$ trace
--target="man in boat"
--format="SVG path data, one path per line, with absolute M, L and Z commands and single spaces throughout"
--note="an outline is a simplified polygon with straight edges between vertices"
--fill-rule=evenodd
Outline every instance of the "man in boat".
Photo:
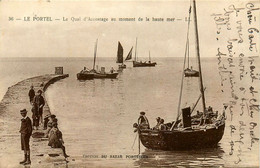
M 164 123 L 164 119 L 160 119 L 159 131 L 160 130 L 166 130 L 166 127 Z
M 138 119 L 138 124 L 140 129 L 150 129 L 149 122 L 146 116 L 145 117 L 145 112 L 141 111 L 143 112 L 140 112 L 140 117 Z
M 114 68 L 112 66 L 110 72 L 111 73 L 115 72 L 114 71 Z
M 27 110 L 25 109 L 21 110 L 20 109 L 20 113 L 22 117 L 21 121 L 21 125 L 19 133 L 20 131 L 21 135 L 21 148 L 24 152 L 24 160 L 19 163 L 22 164 L 26 165 L 31 163 L 30 158 L 30 148 L 29 144 L 30 138 L 32 134 L 32 125 L 31 120 L 27 115 Z
M 86 71 L 86 67 L 84 67 L 82 71 L 81 69 L 81 73 L 84 73 Z
M 63 152 L 63 154 L 65 158 L 69 157 L 70 156 L 66 154 L 64 143 L 62 136 L 62 132 L 58 129 L 57 124 L 58 126 L 57 122 L 53 122 L 52 125 L 53 128 L 50 131 L 49 141 L 48 145 L 52 147 L 53 148 L 61 148 Z
M 32 104 L 34 96 L 35 96 L 35 93 L 33 85 L 32 84 L 30 91 L 29 89 L 29 93 L 28 94 L 30 103 Z
M 157 123 L 155 127 L 154 126 L 153 130 L 159 130 L 160 123 L 160 119 L 162 118 L 158 117 L 156 119 Z

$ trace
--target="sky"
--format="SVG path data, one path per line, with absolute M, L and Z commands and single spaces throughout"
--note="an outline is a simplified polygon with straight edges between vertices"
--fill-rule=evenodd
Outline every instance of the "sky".
M 136 38 L 138 39 L 137 44 L 137 53 L 139 57 L 148 57 L 149 51 L 152 57 L 180 57 L 184 56 L 187 33 L 187 28 L 188 22 L 184 20 L 188 15 L 190 1 L 173 1 L 72 1 L 33 1 L 22 2 L 20 1 L 0 1 L 0 57 L 93 57 L 95 40 L 98 39 L 98 51 L 97 55 L 100 57 L 115 57 L 117 52 L 117 45 L 119 40 L 124 48 L 125 57 L 131 48 L 136 45 Z M 201 57 L 215 57 L 216 49 L 216 24 L 211 14 L 224 11 L 222 10 L 232 4 L 244 7 L 247 1 L 197 1 L 197 8 L 198 24 L 201 53 Z M 189 34 L 190 42 L 191 56 L 193 56 L 194 45 L 195 41 L 193 15 Z M 85 21 L 82 20 L 87 17 L 96 18 L 108 18 L 109 22 Z M 175 18 L 174 22 L 167 22 L 151 21 L 153 17 L 156 18 Z M 135 22 L 117 21 L 110 21 L 111 18 L 135 18 Z M 51 17 L 52 21 L 32 21 L 34 16 L 41 17 Z M 240 16 L 244 23 L 247 18 L 245 16 Z M 24 17 L 30 17 L 30 21 L 24 21 Z M 80 18 L 82 21 L 72 21 L 74 18 Z M 13 17 L 15 21 L 9 21 L 9 17 Z M 62 21 L 64 16 L 69 21 Z M 139 17 L 143 18 L 143 21 L 138 21 Z M 150 21 L 145 21 L 147 16 Z M 176 19 L 182 19 L 177 21 Z

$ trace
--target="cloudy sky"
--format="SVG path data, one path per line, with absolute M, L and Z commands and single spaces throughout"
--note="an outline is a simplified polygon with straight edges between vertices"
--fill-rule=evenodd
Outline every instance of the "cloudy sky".
M 183 57 L 186 42 L 187 24 L 184 18 L 188 16 L 190 1 L 105 1 L 100 1 L 96 2 L 92 1 L 53 1 L 49 2 L 43 1 L 28 2 L 10 1 L 2 1 L 0 4 L 0 30 L 1 34 L 0 39 L 0 57 L 92 57 L 96 39 L 98 38 L 98 53 L 99 57 L 115 57 L 117 50 L 117 44 L 120 40 L 126 54 L 135 43 L 137 36 L 138 42 L 137 50 L 140 57 L 147 57 L 150 49 L 152 57 Z M 202 57 L 214 57 L 216 52 L 216 25 L 212 16 L 213 13 L 223 12 L 223 9 L 232 4 L 245 7 L 246 2 L 240 1 L 197 1 L 197 10 L 199 29 L 199 34 Z M 108 22 L 83 21 L 84 17 L 99 18 L 108 18 Z M 135 22 L 126 22 L 120 21 L 111 22 L 110 18 L 135 18 Z M 174 22 L 167 22 L 151 21 L 152 17 L 157 18 L 175 18 Z M 191 50 L 194 46 L 194 31 L 193 22 L 191 22 L 191 30 L 190 32 Z M 51 17 L 52 21 L 32 21 L 34 16 L 41 17 Z M 72 21 L 72 19 L 81 17 L 81 21 Z M 30 21 L 24 21 L 24 17 L 30 17 Z M 138 21 L 139 16 L 144 19 L 142 22 Z M 9 21 L 9 17 L 13 17 L 15 21 Z M 150 18 L 149 22 L 144 20 L 146 17 Z M 69 21 L 62 21 L 64 16 Z M 246 17 L 241 17 L 241 19 L 246 19 Z

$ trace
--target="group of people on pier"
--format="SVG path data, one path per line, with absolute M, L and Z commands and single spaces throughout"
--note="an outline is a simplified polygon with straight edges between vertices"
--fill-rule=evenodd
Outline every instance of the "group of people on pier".
M 55 115 L 51 114 L 48 115 L 46 115 L 44 119 L 44 130 L 46 130 L 44 136 L 46 138 L 48 138 L 49 142 L 48 141 L 48 146 L 51 146 L 53 148 L 61 148 L 64 156 L 66 158 L 70 156 L 66 154 L 66 152 L 63 139 L 62 137 L 62 133 L 58 128 L 58 120 Z
M 19 163 L 25 165 L 31 164 L 30 155 L 30 148 L 29 141 L 30 143 L 30 138 L 32 135 L 33 130 L 38 130 L 39 128 L 40 122 L 42 126 L 43 124 L 43 129 L 45 130 L 44 137 L 49 139 L 48 145 L 52 147 L 53 148 L 61 148 L 63 152 L 63 154 L 65 158 L 70 157 L 66 154 L 65 149 L 64 142 L 62 137 L 62 133 L 58 128 L 58 121 L 55 115 L 46 115 L 44 118 L 44 123 L 43 120 L 43 108 L 45 104 L 45 101 L 42 95 L 42 90 L 38 90 L 36 95 L 34 89 L 32 85 L 30 89 L 28 95 L 29 97 L 29 101 L 32 106 L 31 113 L 32 111 L 32 118 L 33 122 L 28 116 L 28 111 L 25 109 L 20 110 L 20 113 L 22 117 L 21 120 L 21 125 L 20 129 L 21 137 L 21 148 L 24 152 L 24 160 Z
M 31 86 L 31 88 L 28 95 L 29 95 L 30 104 L 32 105 L 32 110 L 31 108 L 32 113 L 33 125 L 33 129 L 39 130 L 38 129 L 40 123 L 43 124 L 43 116 L 42 118 L 43 112 L 43 108 L 45 104 L 45 101 L 42 95 L 42 90 L 38 90 L 36 96 L 35 93 L 33 86 Z

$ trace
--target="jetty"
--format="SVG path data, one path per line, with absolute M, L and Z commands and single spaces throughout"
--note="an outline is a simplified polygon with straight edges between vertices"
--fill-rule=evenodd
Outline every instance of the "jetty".
M 48 87 L 55 82 L 68 77 L 68 74 L 48 74 L 46 75 L 38 76 L 26 79 L 10 87 L 9 87 L 0 104 L 0 148 L 2 156 L 0 156 L 0 167 L 24 167 L 23 165 L 19 165 L 19 161 L 23 160 L 23 151 L 21 151 L 20 136 L 19 130 L 20 126 L 20 121 L 21 117 L 20 112 L 21 109 L 26 108 L 28 112 L 28 117 L 32 118 L 31 105 L 29 102 L 29 98 L 28 93 L 30 88 L 33 84 L 35 92 L 40 89 L 43 91 L 43 96 L 45 100 L 45 105 L 43 111 L 43 117 L 51 113 L 47 100 L 44 94 Z M 59 165 L 63 165 L 67 162 L 63 156 L 61 149 L 57 148 L 55 149 L 48 146 L 48 139 L 44 138 L 35 138 L 31 137 L 30 139 L 31 159 L 32 163 L 31 164 L 32 167 L 51 167 Z M 43 125 L 40 125 L 39 130 L 33 130 L 33 134 L 36 133 L 42 133 L 46 130 L 43 130 Z

